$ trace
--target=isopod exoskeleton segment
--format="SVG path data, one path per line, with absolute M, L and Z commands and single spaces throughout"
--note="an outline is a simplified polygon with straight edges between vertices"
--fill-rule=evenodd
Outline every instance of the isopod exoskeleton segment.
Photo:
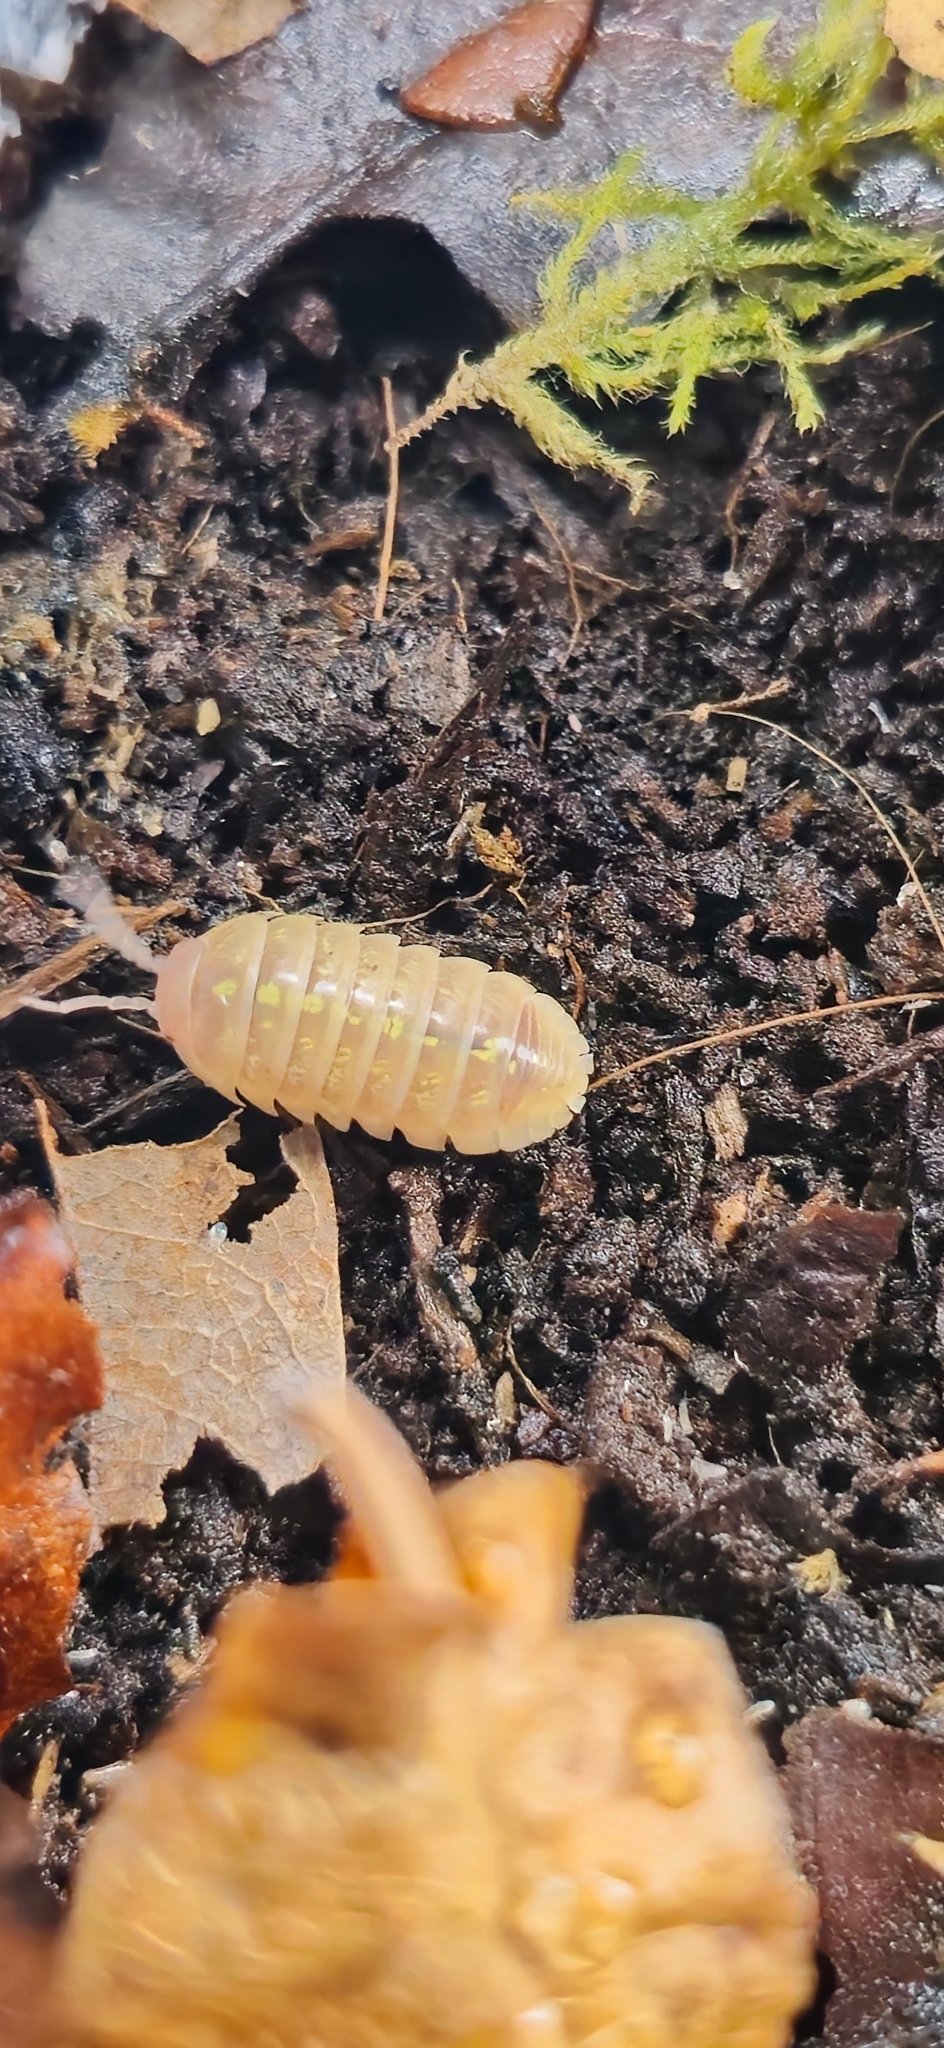
M 396 1127 L 417 1147 L 440 1150 L 448 1140 L 465 1154 L 516 1150 L 549 1137 L 582 1108 L 592 1064 L 589 1049 L 575 1022 L 557 1001 L 521 979 L 464 956 L 445 956 L 429 945 L 402 945 L 397 937 L 300 913 L 270 917 L 258 911 L 225 920 L 201 936 L 180 941 L 159 964 L 155 1002 L 159 1026 L 189 1068 L 222 1095 L 309 1122 L 318 1116 L 343 1131 L 355 1120 L 375 1138 L 388 1140 Z

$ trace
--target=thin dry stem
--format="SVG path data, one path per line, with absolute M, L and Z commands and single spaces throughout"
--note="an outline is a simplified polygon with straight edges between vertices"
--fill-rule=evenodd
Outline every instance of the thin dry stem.
M 697 723 L 704 723 L 708 717 L 722 716 L 753 724 L 786 739 L 812 756 L 849 783 L 866 803 L 902 862 L 927 915 L 944 959 L 944 928 L 910 854 L 889 820 L 864 782 L 855 772 L 836 760 L 814 742 L 760 715 L 729 705 L 698 705 L 685 715 Z
M 667 1045 L 591 1082 L 589 1092 L 611 1085 L 650 1067 L 716 1046 L 738 1043 L 776 1030 L 795 1027 L 817 1021 L 836 1021 L 855 1013 L 890 1007 L 944 1002 L 944 989 L 933 991 L 921 991 L 904 994 L 888 994 L 797 1012 L 784 1013 L 748 1024 L 737 1025 L 684 1042 Z
M 389 464 L 388 487 L 384 526 L 373 615 L 374 623 L 382 623 L 387 599 L 395 538 L 399 495 L 399 454 L 401 442 L 398 436 L 391 379 L 385 375 L 381 380 L 387 437 L 386 445 Z
M 479 903 L 493 891 L 495 884 L 491 881 L 469 896 L 450 895 L 439 899 L 426 909 L 413 913 L 366 923 L 360 928 L 365 931 L 383 930 L 421 924 L 445 908 L 470 907 Z
M 580 596 L 577 580 L 577 568 L 555 526 L 532 498 L 532 508 L 537 518 L 548 534 L 558 554 L 563 568 L 574 619 L 573 625 L 566 649 L 561 661 L 561 670 L 566 667 L 580 640 L 586 624 L 586 617 Z
M 890 497 L 890 506 L 894 509 L 901 482 L 911 456 L 915 448 L 929 431 L 944 418 L 944 407 L 940 407 L 930 414 L 912 433 L 906 443 L 892 482 Z

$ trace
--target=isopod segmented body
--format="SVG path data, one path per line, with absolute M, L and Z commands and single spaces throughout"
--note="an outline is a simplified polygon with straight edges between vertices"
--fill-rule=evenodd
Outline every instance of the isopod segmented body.
M 559 1003 L 516 976 L 467 957 L 442 955 L 429 945 L 403 945 L 391 934 L 372 934 L 307 913 L 268 916 L 260 911 L 235 917 L 176 945 L 159 965 L 155 1002 L 159 1027 L 194 1073 L 224 1096 L 309 1121 L 319 1116 L 343 1131 L 355 1120 L 372 1136 L 387 1140 L 397 1127 L 417 1147 L 440 1150 L 449 1139 L 458 1150 L 472 1154 L 521 1149 L 562 1128 L 583 1105 L 591 1066 L 589 1049 L 575 1022 Z

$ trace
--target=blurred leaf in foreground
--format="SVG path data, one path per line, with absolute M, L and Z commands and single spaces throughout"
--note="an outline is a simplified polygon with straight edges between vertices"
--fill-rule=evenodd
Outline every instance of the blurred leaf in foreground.
M 5 2048 L 39 2048 L 42 2007 L 61 1927 L 61 1910 L 52 1892 L 44 1885 L 39 1866 L 38 1842 L 26 1801 L 0 1786 L 0 2040 Z
M 101 1373 L 95 1332 L 83 1309 L 63 1292 L 72 1266 L 70 1247 L 50 1207 L 32 1195 L 17 1195 L 0 1208 L 0 1733 L 26 1708 L 62 1690 L 69 1676 L 61 1648 L 93 1529 L 89 1499 L 69 1458 L 50 1471 L 46 1463 L 66 1428 L 81 1414 L 97 1407 L 101 1397 Z
M 785 1780 L 804 1867 L 818 1894 L 821 1915 L 820 1946 L 829 1963 L 834 1986 L 826 2011 L 825 2036 L 830 2048 L 932 2048 L 944 2038 L 944 1988 L 940 1966 L 944 1933 L 944 1884 L 920 1848 L 944 1835 L 944 1744 L 940 1736 L 940 1699 L 931 1695 L 924 1724 L 905 1729 L 860 1719 L 840 1708 L 815 1709 L 788 1732 Z
M 353 1391 L 312 1403 L 312 1420 L 354 1509 L 340 1563 L 323 1585 L 249 1589 L 232 1601 L 204 1680 L 120 1783 L 85 1848 L 55 1987 L 55 2048 L 308 2048 L 314 2042 L 357 2048 L 518 2048 L 621 2041 L 643 2048 L 782 2048 L 812 1986 L 812 1897 L 796 1873 L 772 1768 L 744 1718 L 745 1702 L 719 1634 L 692 1621 L 649 1616 L 569 1622 L 581 1501 L 573 1472 L 530 1461 L 482 1472 L 433 1498 L 395 1429 Z

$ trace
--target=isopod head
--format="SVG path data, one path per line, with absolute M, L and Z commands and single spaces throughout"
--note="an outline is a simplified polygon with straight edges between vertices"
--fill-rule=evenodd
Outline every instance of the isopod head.
M 589 1049 L 575 1022 L 559 1003 L 518 977 L 426 946 L 403 946 L 391 935 L 372 936 L 304 913 L 276 917 L 252 913 L 223 921 L 201 937 L 182 940 L 160 963 L 154 1001 L 161 1030 L 196 1076 L 223 1095 L 312 1121 L 317 1114 L 342 1130 L 354 1120 L 376 1138 L 388 1139 L 398 1127 L 413 1145 L 438 1151 L 449 1139 L 460 1153 L 510 1152 L 545 1140 L 583 1107 L 591 1065 Z

